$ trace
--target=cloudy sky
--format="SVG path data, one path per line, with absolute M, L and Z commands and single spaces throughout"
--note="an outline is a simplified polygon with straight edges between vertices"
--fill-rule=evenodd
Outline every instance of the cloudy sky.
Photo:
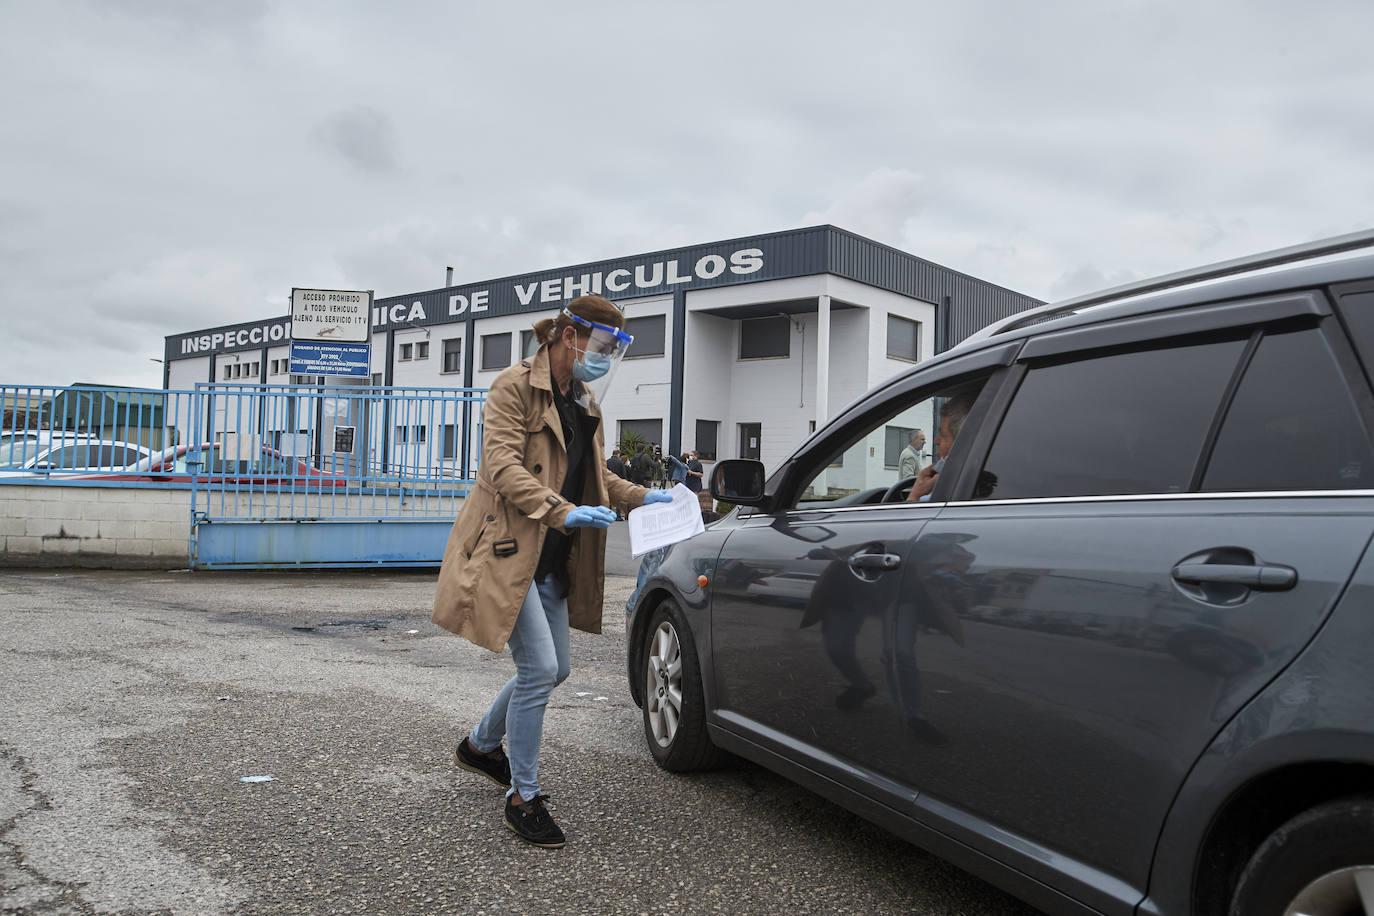
M 324 0 L 0 0 L 0 384 L 160 384 L 164 335 L 284 314 L 291 286 L 373 289 L 382 297 L 442 286 L 447 265 L 458 283 L 827 222 L 1038 298 L 1052 298 L 1273 247 L 1374 227 L 1374 4 L 1364 0 L 1165 2 L 988 2 L 557 3 Z

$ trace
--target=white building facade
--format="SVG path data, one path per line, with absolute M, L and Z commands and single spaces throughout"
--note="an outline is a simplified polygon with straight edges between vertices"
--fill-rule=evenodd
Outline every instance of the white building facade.
M 629 429 L 675 453 L 695 449 L 707 464 L 719 458 L 752 457 L 773 468 L 838 410 L 874 386 L 943 350 L 987 323 L 1042 303 L 829 225 L 676 249 L 377 299 L 372 312 L 371 381 L 378 386 L 487 389 L 498 373 L 530 352 L 532 324 L 582 294 L 600 294 L 621 306 L 635 340 L 602 407 L 608 449 Z M 290 374 L 290 319 L 281 317 L 170 336 L 166 340 L 164 387 L 180 391 L 202 383 L 287 385 L 302 380 Z M 467 450 L 459 442 L 472 423 L 378 424 L 370 448 L 395 457 L 420 437 L 445 439 L 442 448 L 429 448 L 461 472 Z M 895 466 L 905 433 L 895 430 L 888 445 L 871 459 Z M 305 420 L 287 416 L 265 432 L 279 442 Z

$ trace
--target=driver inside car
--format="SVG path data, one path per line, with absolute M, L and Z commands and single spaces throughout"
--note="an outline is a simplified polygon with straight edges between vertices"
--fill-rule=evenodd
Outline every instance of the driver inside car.
M 934 461 L 917 474 L 907 498 L 908 501 L 923 501 L 928 500 L 955 440 L 972 406 L 973 401 L 972 397 L 961 395 L 948 400 L 940 410 L 940 420 L 939 429 L 934 439 Z

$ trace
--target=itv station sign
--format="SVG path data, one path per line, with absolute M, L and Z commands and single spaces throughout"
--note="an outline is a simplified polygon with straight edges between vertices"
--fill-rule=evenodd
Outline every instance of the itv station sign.
M 290 349 L 290 370 L 292 374 L 370 378 L 372 292 L 362 291 L 293 288 L 291 294 Z

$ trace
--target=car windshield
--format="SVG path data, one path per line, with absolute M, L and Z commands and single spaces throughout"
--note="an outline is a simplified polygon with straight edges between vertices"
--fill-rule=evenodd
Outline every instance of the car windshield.
M 34 436 L 6 434 L 0 437 L 0 467 L 16 467 L 21 466 L 35 456 L 41 450 L 39 437 Z

